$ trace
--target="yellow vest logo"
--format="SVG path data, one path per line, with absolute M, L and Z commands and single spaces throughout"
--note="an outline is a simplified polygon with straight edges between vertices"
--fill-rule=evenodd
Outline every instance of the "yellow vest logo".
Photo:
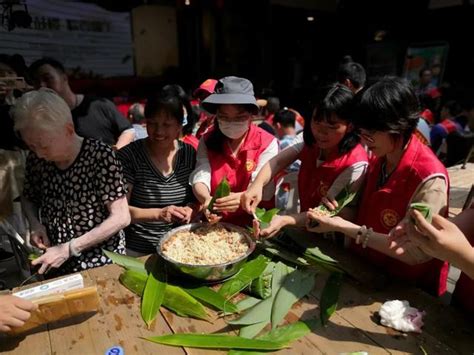
M 252 172 L 255 169 L 256 165 L 255 161 L 251 160 L 247 160 L 245 165 L 246 169 L 248 172 Z
M 381 221 L 384 227 L 388 229 L 390 229 L 396 226 L 399 222 L 400 221 L 400 217 L 397 212 L 391 209 L 386 209 L 381 212 Z

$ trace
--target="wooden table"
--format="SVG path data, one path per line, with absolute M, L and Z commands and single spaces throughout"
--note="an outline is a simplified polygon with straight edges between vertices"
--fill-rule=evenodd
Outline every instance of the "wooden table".
M 472 324 L 462 314 L 424 293 L 411 287 L 394 283 L 383 290 L 377 290 L 372 287 L 376 271 L 327 240 L 317 242 L 325 253 L 334 257 L 350 270 L 351 277 L 346 278 L 343 284 L 338 309 L 332 317 L 328 326 L 319 329 L 293 344 L 291 349 L 283 350 L 280 354 L 337 354 L 346 352 L 365 351 L 371 354 L 423 354 L 422 348 L 429 354 L 472 354 L 474 347 L 474 330 Z M 87 285 L 97 284 L 101 300 L 101 311 L 91 316 L 83 316 L 49 325 L 26 336 L 14 338 L 0 337 L 0 353 L 5 354 L 88 354 L 104 354 L 105 350 L 114 345 L 121 345 L 127 354 L 197 354 L 224 353 L 205 350 L 176 348 L 164 346 L 145 341 L 141 337 L 179 332 L 234 332 L 223 320 L 215 318 L 214 323 L 180 317 L 162 308 L 160 313 L 149 331 L 140 317 L 140 300 L 117 281 L 122 269 L 115 264 L 82 272 Z M 384 301 L 393 299 L 407 299 L 411 305 L 427 312 L 423 333 L 406 335 L 378 324 L 376 313 Z M 317 284 L 311 295 L 295 305 L 286 318 L 287 322 L 313 318 L 318 315 L 318 300 L 326 275 L 317 275 Z
M 465 170 L 460 167 L 463 165 L 458 165 L 448 168 L 448 172 L 450 179 L 450 216 L 454 216 L 461 212 L 463 206 L 469 192 L 474 181 L 474 163 L 467 163 Z

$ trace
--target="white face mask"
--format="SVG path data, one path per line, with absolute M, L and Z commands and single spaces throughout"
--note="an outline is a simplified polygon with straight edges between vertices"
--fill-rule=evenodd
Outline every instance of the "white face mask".
M 241 137 L 248 131 L 249 127 L 249 122 L 248 120 L 244 121 L 224 121 L 218 118 L 218 122 L 219 128 L 226 137 L 233 139 L 237 139 Z

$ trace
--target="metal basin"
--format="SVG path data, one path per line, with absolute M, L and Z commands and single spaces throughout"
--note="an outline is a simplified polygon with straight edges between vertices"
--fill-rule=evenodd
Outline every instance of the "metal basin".
M 246 261 L 248 257 L 255 249 L 255 243 L 248 231 L 241 227 L 227 223 L 218 223 L 228 230 L 238 232 L 245 236 L 249 246 L 249 248 L 245 254 L 239 258 L 227 263 L 211 265 L 197 265 L 180 263 L 167 257 L 162 251 L 162 247 L 165 242 L 179 232 L 188 231 L 193 231 L 199 228 L 208 226 L 208 223 L 193 223 L 174 228 L 162 237 L 158 246 L 157 247 L 157 253 L 163 258 L 173 271 L 196 280 L 208 282 L 216 282 L 228 278 L 236 273 Z

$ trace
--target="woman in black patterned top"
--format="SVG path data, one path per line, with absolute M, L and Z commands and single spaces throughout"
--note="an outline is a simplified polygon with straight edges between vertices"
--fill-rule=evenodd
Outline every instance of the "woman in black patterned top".
M 128 255 L 137 256 L 156 252 L 156 246 L 162 236 L 171 229 L 181 224 L 189 223 L 198 210 L 192 190 L 188 182 L 190 174 L 194 170 L 196 157 L 195 150 L 189 145 L 178 140 L 184 118 L 183 102 L 178 96 L 167 90 L 163 90 L 158 94 L 149 98 L 145 107 L 148 137 L 134 142 L 118 151 L 118 156 L 122 162 L 124 169 L 124 174 L 128 184 L 128 195 L 132 224 L 125 230 Z
M 125 254 L 125 243 L 123 230 L 130 222 L 125 185 L 120 164 L 110 146 L 96 140 L 79 137 L 75 132 L 69 107 L 53 90 L 42 89 L 25 94 L 17 103 L 14 112 L 15 127 L 32 151 L 27 159 L 26 176 L 23 198 L 24 209 L 31 226 L 31 243 L 46 251 L 31 264 L 40 265 L 39 274 L 43 273 L 52 268 L 56 268 L 47 276 L 56 276 L 103 265 L 112 262 L 102 253 L 103 249 Z

